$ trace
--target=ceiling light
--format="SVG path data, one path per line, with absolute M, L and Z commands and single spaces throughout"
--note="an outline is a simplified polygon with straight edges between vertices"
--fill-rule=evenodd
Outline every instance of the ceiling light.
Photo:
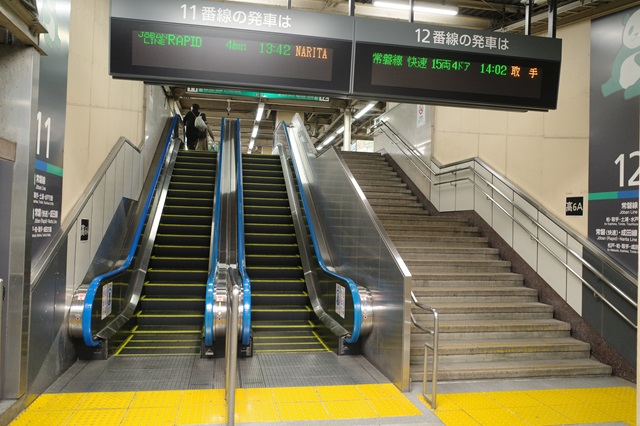
M 253 128 L 251 136 L 251 139 L 255 139 L 257 135 L 259 129 L 259 125 L 260 124 L 256 123 Z
M 371 102 L 368 104 L 360 110 L 356 114 L 354 117 L 355 120 L 357 120 L 363 116 L 368 112 L 375 106 L 377 102 Z
M 449 6 L 441 4 L 419 2 L 421 3 L 414 3 L 413 8 L 414 12 L 420 12 L 453 16 L 458 15 L 458 7 L 454 6 Z M 384 1 L 374 0 L 373 5 L 377 7 L 404 10 L 409 11 L 409 3 L 399 3 L 391 1 Z
M 323 140 L 323 144 L 320 147 L 322 148 L 327 145 L 335 139 L 336 135 L 334 134 L 333 134 L 324 141 Z
M 258 105 L 255 122 L 260 122 L 262 118 L 263 112 L 265 107 L 264 103 L 260 102 Z
M 345 126 L 344 125 L 342 126 L 334 132 L 338 135 L 342 134 L 345 130 Z
M 248 150 L 249 151 L 251 151 L 253 148 L 255 143 L 255 139 L 253 138 L 251 138 L 249 143 Z

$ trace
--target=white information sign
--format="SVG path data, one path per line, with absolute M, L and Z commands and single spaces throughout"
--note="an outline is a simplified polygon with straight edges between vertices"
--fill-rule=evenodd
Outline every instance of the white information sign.
M 112 282 L 103 286 L 102 293 L 102 310 L 101 319 L 106 318 L 112 311 L 112 298 L 113 284 Z

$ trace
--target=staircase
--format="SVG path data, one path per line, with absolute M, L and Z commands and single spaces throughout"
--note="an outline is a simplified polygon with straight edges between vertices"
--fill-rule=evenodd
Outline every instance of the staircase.
M 251 281 L 253 349 L 256 353 L 273 352 L 308 352 L 327 351 L 315 332 L 315 315 L 311 307 L 306 289 L 291 213 L 279 157 L 271 155 L 250 155 L 246 154 L 242 156 L 243 168 L 243 181 L 246 267 Z
M 553 307 L 538 302 L 537 291 L 524 286 L 523 277 L 512 272 L 510 262 L 501 260 L 498 250 L 490 247 L 487 239 L 479 235 L 478 229 L 470 225 L 466 220 L 453 217 L 431 216 L 427 212 L 385 159 L 380 154 L 343 152 L 341 153 L 372 207 L 412 274 L 412 290 L 421 302 L 437 309 L 440 317 L 439 362 L 438 380 L 468 380 L 481 379 L 611 375 L 611 367 L 590 359 L 590 345 L 570 337 L 570 324 L 553 319 Z M 413 381 L 422 381 L 424 346 L 427 335 L 412 326 L 410 358 L 410 376 Z M 419 322 L 428 326 L 432 323 L 432 316 L 415 307 L 411 310 Z
M 122 356 L 175 355 L 196 355 L 200 354 L 205 303 L 205 288 L 208 274 L 217 154 L 212 152 L 180 150 L 177 157 L 153 249 L 141 298 L 134 316 L 136 324 L 133 328 L 129 337 L 114 355 Z

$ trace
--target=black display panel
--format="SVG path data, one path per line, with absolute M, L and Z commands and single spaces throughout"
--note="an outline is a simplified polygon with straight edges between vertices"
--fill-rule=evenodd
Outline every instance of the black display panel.
M 401 46 L 356 42 L 353 95 L 400 101 L 411 101 L 435 104 L 542 110 L 556 109 L 559 81 L 560 63 L 555 61 L 458 51 L 431 49 L 409 46 Z
M 267 88 L 281 91 L 345 95 L 349 93 L 352 41 L 237 29 L 111 18 L 110 74 L 117 77 L 130 78 L 154 82 L 183 82 L 242 88 Z

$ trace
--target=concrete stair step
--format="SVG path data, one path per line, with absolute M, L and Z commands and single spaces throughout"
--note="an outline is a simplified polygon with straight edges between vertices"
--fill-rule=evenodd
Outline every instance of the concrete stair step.
M 410 208 L 414 208 L 423 209 L 423 205 L 419 203 L 415 197 L 409 197 L 395 196 L 397 197 L 377 198 L 367 198 L 367 200 L 376 212 L 379 207 L 393 207 Z
M 401 247 L 397 249 L 405 262 L 415 260 L 456 260 L 460 259 L 464 261 L 487 260 L 499 260 L 499 250 L 494 248 L 484 247 L 421 247 L 416 247 L 412 249 L 411 247 Z
M 429 217 L 420 218 L 422 217 L 414 218 L 403 218 L 403 223 L 420 224 L 429 224 L 427 223 L 441 224 L 441 225 L 449 223 L 454 224 L 452 223 L 463 224 L 468 225 L 468 219 L 450 216 L 432 215 L 427 216 Z M 387 225 L 397 225 L 398 221 L 398 217 L 391 214 L 379 214 L 378 217 L 381 222 Z M 404 219 L 417 220 L 417 222 L 408 222 Z
M 392 239 L 399 238 L 417 240 L 439 236 L 466 236 L 471 237 L 478 236 L 478 231 L 472 227 L 468 227 L 464 226 L 460 227 L 444 227 L 438 228 L 434 227 L 430 229 L 415 229 L 411 226 L 406 226 L 405 230 L 393 229 L 388 229 L 385 225 L 385 230 Z
M 423 283 L 428 283 L 431 281 L 438 282 L 451 280 L 452 281 L 467 281 L 470 283 L 499 281 L 522 282 L 523 278 L 521 274 L 506 272 L 497 273 L 489 272 L 439 272 L 422 272 L 412 273 L 414 283 L 414 287 L 420 287 L 420 285 L 416 285 L 416 281 Z
M 378 174 L 372 172 L 371 174 L 366 176 L 362 175 L 359 176 L 355 175 L 354 176 L 359 185 L 367 185 L 387 183 L 395 184 L 398 183 L 402 183 L 402 179 L 396 174 L 380 174 L 378 177 Z
M 464 258 L 462 255 L 457 258 L 451 259 L 445 257 L 433 258 L 425 256 L 418 259 L 408 258 L 403 257 L 404 262 L 411 271 L 420 272 L 438 271 L 438 272 L 463 269 L 472 270 L 476 272 L 486 272 L 490 271 L 507 272 L 511 272 L 511 262 L 497 259 L 473 258 Z
M 537 302 L 512 302 L 508 303 L 490 302 L 463 302 L 461 303 L 436 301 L 427 305 L 437 310 L 439 317 L 442 322 L 461 320 L 472 320 L 476 321 L 495 320 L 506 320 L 549 319 L 553 318 L 553 307 Z M 431 318 L 431 314 L 417 309 L 413 314 L 417 321 L 424 324 L 430 324 Z
M 397 184 L 374 186 L 376 185 L 360 185 L 360 187 L 368 198 L 374 198 L 377 196 L 381 197 L 387 194 L 414 195 L 410 189 L 408 189 L 404 183 L 395 183 Z
M 560 338 L 524 338 L 520 339 L 510 338 L 484 339 L 453 339 L 440 341 L 438 351 L 440 359 L 444 360 L 447 356 L 454 355 L 462 355 L 472 357 L 476 355 L 489 355 L 501 359 L 503 354 L 510 355 L 520 354 L 524 356 L 535 353 L 544 353 L 577 352 L 588 355 L 590 350 L 590 344 L 568 337 L 562 337 Z M 420 342 L 412 338 L 411 347 L 412 354 L 424 354 L 424 341 Z
M 413 203 L 413 206 L 397 206 L 393 204 L 385 205 L 376 205 L 372 204 L 372 207 L 376 215 L 383 214 L 394 214 L 397 218 L 401 216 L 403 217 L 406 215 L 429 215 L 428 211 L 424 209 L 422 205 L 418 203 Z
M 394 245 L 399 248 L 414 248 L 439 247 L 446 245 L 449 247 L 488 247 L 488 240 L 486 237 L 468 236 L 434 236 L 432 237 L 426 237 L 419 241 L 411 238 L 392 238 Z
M 402 191 L 390 191 L 388 192 L 375 192 L 373 193 L 369 192 L 365 192 L 366 197 L 370 204 L 372 204 L 380 200 L 395 200 L 412 201 L 417 202 L 417 197 L 410 192 Z
M 439 365 L 438 374 L 438 380 L 444 381 L 453 380 L 504 379 L 511 378 L 533 378 L 556 377 L 591 377 L 610 376 L 612 368 L 593 359 L 557 359 L 555 360 L 521 360 L 517 361 L 477 362 L 443 363 Z M 412 367 L 410 375 L 412 381 L 421 382 L 423 377 L 422 371 Z
M 418 289 L 414 288 L 413 290 L 419 301 L 429 306 L 433 306 L 437 303 L 457 303 L 490 302 L 502 303 L 513 302 L 538 302 L 538 294 L 537 290 L 521 286 L 518 287 L 426 287 Z M 411 310 L 414 312 L 420 312 L 419 308 L 416 307 Z
M 419 223 L 414 224 L 410 224 L 394 222 L 383 223 L 387 232 L 398 231 L 424 232 L 437 231 L 454 231 L 464 230 L 467 232 L 473 232 L 478 233 L 479 231 L 478 227 L 471 226 L 465 221 L 440 221 L 437 216 L 430 216 Z
M 571 326 L 567 323 L 551 319 L 537 320 L 510 320 L 500 321 L 496 320 L 478 321 L 444 321 L 440 323 L 439 342 L 445 346 L 451 341 L 467 342 L 463 339 L 481 340 L 500 339 L 519 341 L 526 339 L 536 340 L 541 339 L 551 339 L 570 338 Z M 432 342 L 432 336 L 425 333 L 417 327 L 411 327 L 411 346 L 418 348 L 424 346 L 424 342 Z M 429 328 L 433 327 L 432 323 L 427 322 L 422 324 Z M 586 351 L 590 347 L 583 342 L 579 343 L 586 346 Z

